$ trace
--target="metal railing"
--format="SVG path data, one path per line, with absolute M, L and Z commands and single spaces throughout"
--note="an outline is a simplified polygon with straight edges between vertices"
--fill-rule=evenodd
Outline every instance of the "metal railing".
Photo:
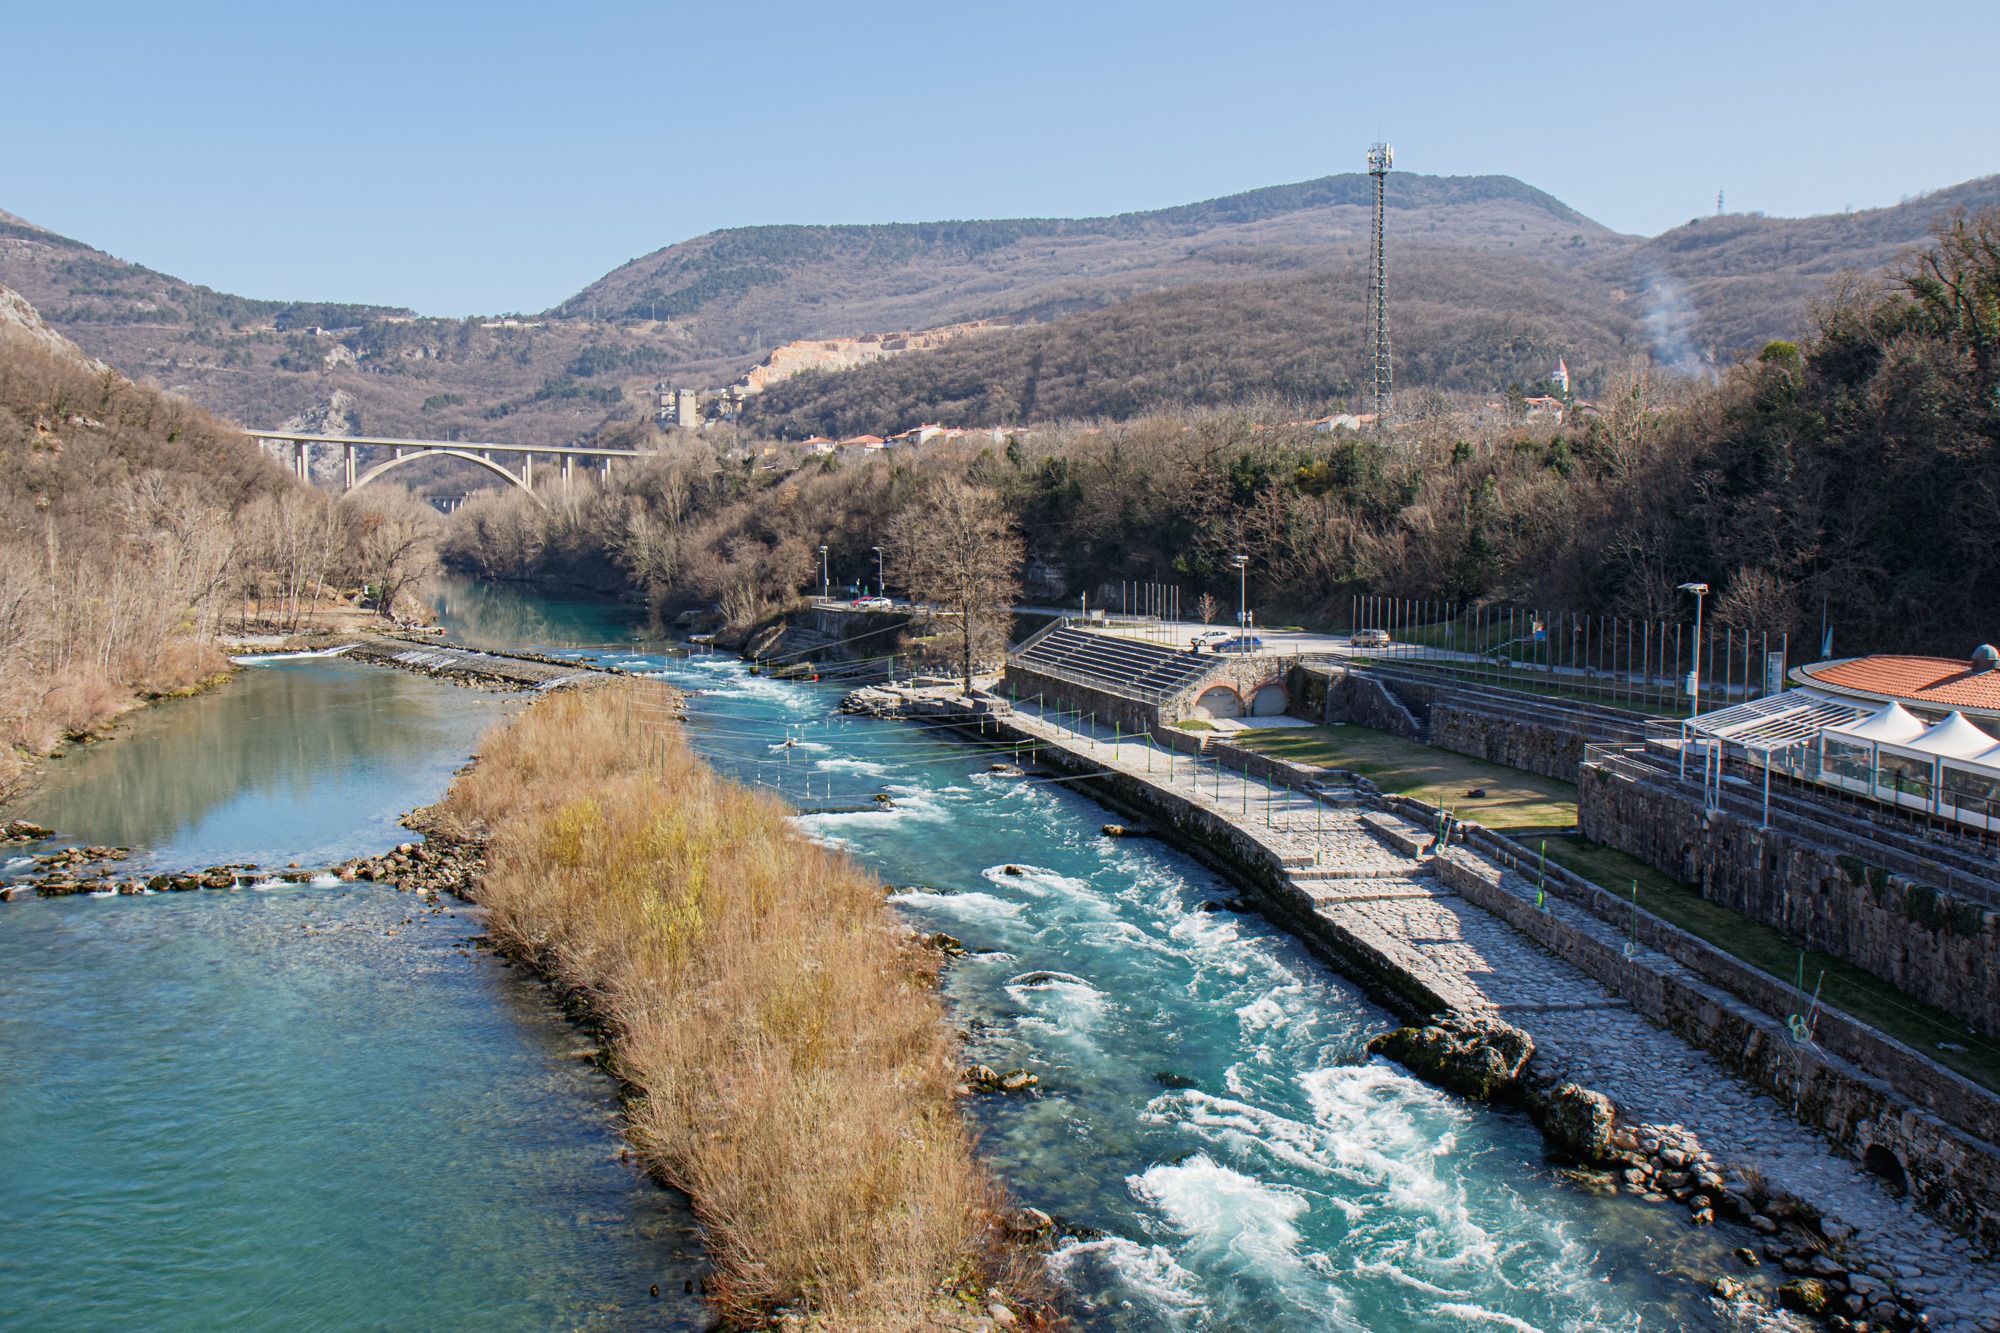
M 1800 778 L 1783 768 L 1772 768 L 1775 783 L 1769 811 L 1753 788 L 1763 778 L 1763 768 L 1727 758 L 1739 773 L 1726 781 L 1703 781 L 1695 764 L 1683 779 L 1676 760 L 1645 746 L 1587 745 L 1583 763 L 1639 782 L 1666 787 L 1703 803 L 1703 808 L 1800 838 L 1836 853 L 1845 853 L 2000 911 L 2000 888 L 1989 842 L 1978 835 L 1925 825 L 1895 809 L 1854 796 L 1852 805 L 1837 804 L 1835 790 Z
M 1356 596 L 1352 601 L 1349 620 L 1354 629 L 1380 629 L 1392 640 L 1382 648 L 1356 649 L 1370 658 L 1489 681 L 1508 688 L 1587 696 L 1651 711 L 1685 712 L 1689 701 L 1683 685 L 1697 668 L 1703 710 L 1727 701 L 1738 702 L 1782 691 L 1789 662 L 1789 636 L 1710 622 L 1703 628 L 1697 652 L 1693 623 L 1383 596 Z

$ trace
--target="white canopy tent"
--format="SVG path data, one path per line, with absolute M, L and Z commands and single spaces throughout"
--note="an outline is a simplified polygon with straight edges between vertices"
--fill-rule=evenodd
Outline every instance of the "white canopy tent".
M 1885 704 L 1875 713 L 1851 723 L 1831 725 L 1824 729 L 1823 735 L 1872 744 L 1884 742 L 1895 743 L 1913 740 L 1926 730 L 1926 724 L 1894 701 Z
M 1918 736 L 1907 740 L 1876 744 L 1876 790 L 1899 805 L 1942 814 L 1944 767 L 1947 761 L 1960 770 L 1976 765 L 1978 758 L 2000 747 L 1999 741 L 1954 711 Z
M 1925 732 L 1928 725 L 1892 700 L 1871 714 L 1846 723 L 1827 726 L 1821 733 L 1818 750 L 1820 780 L 1851 790 L 1859 789 L 1872 797 L 1877 794 L 1879 775 L 1879 746 L 1913 741 Z

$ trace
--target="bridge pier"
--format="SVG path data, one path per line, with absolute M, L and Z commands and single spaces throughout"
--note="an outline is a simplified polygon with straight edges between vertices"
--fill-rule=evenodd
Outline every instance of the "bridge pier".
M 353 445 L 346 445 L 344 449 L 344 473 L 345 489 L 351 491 L 355 488 L 357 476 L 357 451 Z
M 565 497 L 569 494 L 571 478 L 573 470 L 573 457 L 569 455 L 563 455 L 561 461 L 561 489 Z
M 311 480 L 311 443 L 299 440 L 295 457 L 295 471 L 300 481 L 309 484 Z
M 523 488 L 532 494 L 534 489 L 533 454 L 525 451 L 522 454 L 522 478 Z

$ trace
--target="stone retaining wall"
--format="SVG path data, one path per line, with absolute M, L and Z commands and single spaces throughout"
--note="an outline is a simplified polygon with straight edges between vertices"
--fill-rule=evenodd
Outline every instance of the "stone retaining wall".
M 1034 663 L 1009 660 L 999 690 L 1008 697 L 1029 701 L 1038 695 L 1065 711 L 1094 714 L 1101 723 L 1115 722 L 1133 733 L 1193 717 L 1198 699 L 1206 690 L 1220 686 L 1235 692 L 1247 713 L 1257 690 L 1268 683 L 1286 687 L 1297 659 L 1266 655 L 1204 656 L 1207 669 L 1199 680 L 1156 705 L 1035 669 Z
M 1430 745 L 1562 781 L 1575 781 L 1577 765 L 1583 760 L 1589 737 L 1571 728 L 1522 721 L 1482 711 L 1473 706 L 1441 701 L 1431 705 L 1427 735 Z
M 1790 1039 L 1780 1023 L 1733 996 L 1696 979 L 1646 968 L 1607 944 L 1538 909 L 1527 894 L 1508 891 L 1499 866 L 1456 850 L 1437 858 L 1442 882 L 1475 904 L 1505 920 L 1631 1003 L 1638 1012 L 1670 1028 L 1827 1135 L 1836 1145 L 1864 1160 L 1876 1146 L 1892 1153 L 1914 1193 L 1927 1208 L 1991 1246 L 2000 1243 L 2000 1155 L 1989 1141 L 1966 1133 L 1899 1098 L 1887 1082 Z M 1996 1109 L 1981 1089 L 1949 1087 L 1957 1077 L 1932 1065 L 1922 1080 L 1966 1110 L 1966 1089 L 1985 1102 L 1972 1119 L 1992 1130 Z M 1647 944 L 1677 931 L 1655 918 L 1641 935 Z M 1898 1045 L 1877 1035 L 1872 1044 L 1877 1050 Z M 1915 1054 L 1900 1048 L 1906 1067 Z
M 1919 882 L 1775 829 L 1765 829 L 1722 810 L 1705 814 L 1698 798 L 1603 767 L 1586 764 L 1579 785 L 1579 830 L 1585 837 L 1628 853 L 1683 882 L 1697 884 L 1706 898 L 1763 922 L 1812 947 L 1844 959 L 1989 1033 L 2000 1033 L 2000 919 L 1976 903 L 1961 900 L 1942 887 Z
M 1991 1247 L 2000 1241 L 2000 1100 L 1838 1011 L 1822 1012 L 1815 1047 L 1793 1042 L 1771 1011 L 1786 1010 L 1787 987 L 1648 913 L 1639 913 L 1638 939 L 1679 965 L 1661 969 L 1625 956 L 1617 946 L 1534 906 L 1532 888 L 1503 867 L 1524 855 L 1517 846 L 1473 824 L 1464 836 L 1484 857 L 1451 848 L 1430 862 L 1450 889 L 1505 921 L 1766 1093 L 1848 1152 L 1869 1161 L 1877 1149 L 1890 1155 L 1923 1205 Z M 1455 1000 L 1427 983 L 1432 969 L 1409 965 L 1395 938 L 1344 925 L 1321 913 L 1273 851 L 1220 814 L 1143 780 L 1117 772 L 1100 778 L 1089 790 L 1115 805 L 1143 811 L 1204 856 L 1216 860 L 1261 890 L 1271 916 L 1408 1017 L 1449 1011 Z M 1613 922 L 1619 906 L 1594 885 L 1561 871 L 1557 892 L 1587 906 L 1600 921 Z M 992 724 L 1039 745 L 1040 760 L 1070 773 L 1100 771 L 1088 756 L 1052 746 L 1001 721 Z M 1404 797 L 1370 795 L 1369 800 L 1424 824 L 1436 814 L 1430 806 Z M 1891 1073 L 1895 1088 L 1876 1074 Z
M 1613 709 L 1540 701 L 1524 694 L 1504 708 L 1488 702 L 1476 692 L 1446 680 L 1428 681 L 1336 666 L 1300 666 L 1287 678 L 1293 715 L 1315 722 L 1351 722 L 1487 761 L 1565 781 L 1573 781 L 1588 744 L 1637 736 L 1642 719 Z
M 1029 708 L 1038 696 L 1051 706 L 1073 713 L 1080 712 L 1106 725 L 1116 724 L 1129 733 L 1138 734 L 1153 728 L 1159 715 L 1159 709 L 1151 704 L 1034 671 L 1030 668 L 1009 662 L 999 692 Z

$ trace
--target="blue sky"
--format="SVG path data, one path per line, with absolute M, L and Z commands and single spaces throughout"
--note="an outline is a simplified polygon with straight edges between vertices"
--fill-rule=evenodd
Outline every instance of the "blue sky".
M 1868 207 L 2000 170 L 1990 82 L 1965 57 L 2000 49 L 2000 4 L 1574 4 L 988 3 L 526 4 L 61 4 L 0 0 L 10 107 L 0 145 L 0 208 L 162 271 L 248 296 L 399 303 L 438 315 L 545 309 L 624 260 L 717 227 L 764 223 L 1095 214 L 1163 206 L 1359 168 L 1368 142 L 1386 136 L 1412 172 L 1517 175 L 1618 230 L 1651 234 L 1713 209 L 1719 185 L 1731 209 L 1790 215 Z

